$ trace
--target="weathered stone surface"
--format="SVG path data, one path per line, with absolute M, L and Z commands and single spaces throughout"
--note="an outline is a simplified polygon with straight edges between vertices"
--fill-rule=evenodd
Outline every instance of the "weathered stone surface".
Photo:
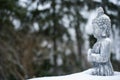
M 114 75 L 113 68 L 111 64 L 110 58 L 111 48 L 111 39 L 109 38 L 111 27 L 111 21 L 109 17 L 105 14 L 104 13 L 104 9 L 103 11 L 102 7 L 98 8 L 97 11 L 98 13 L 96 17 L 92 22 L 92 24 L 94 29 L 93 33 L 94 37 L 98 40 L 97 41 L 92 48 L 93 49 L 89 49 L 88 54 L 88 61 L 92 62 L 93 66 L 93 70 L 94 69 L 92 73 L 91 73 L 92 75 L 105 76 L 110 76 Z

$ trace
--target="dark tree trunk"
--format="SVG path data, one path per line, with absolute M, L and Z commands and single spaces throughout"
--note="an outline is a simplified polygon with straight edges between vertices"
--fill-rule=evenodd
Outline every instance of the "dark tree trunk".
M 80 65 L 81 67 L 82 65 L 82 61 L 83 63 L 82 59 L 83 61 L 82 54 L 82 47 L 83 43 L 82 34 L 80 30 L 79 25 L 80 25 L 78 21 L 77 20 L 77 25 L 75 27 L 76 38 L 77 46 L 78 54 L 79 58 L 78 56 L 78 61 Z
M 79 13 L 77 9 L 76 8 L 76 12 L 78 17 L 76 19 L 75 31 L 76 35 L 76 39 L 78 52 L 79 60 L 78 58 L 78 63 L 81 69 L 83 70 L 90 66 L 88 62 L 85 54 L 83 53 L 82 52 L 82 47 L 84 43 L 83 37 L 82 33 L 80 29 L 80 24 L 79 20 L 81 19 L 81 15 Z
M 56 39 L 57 35 L 56 32 L 57 22 L 56 15 L 55 11 L 56 11 L 55 7 L 56 5 L 55 0 L 53 0 L 52 4 L 53 8 L 53 24 L 54 22 L 53 29 L 53 33 L 52 37 L 53 41 L 53 47 L 54 53 L 53 57 L 54 63 L 54 71 L 53 71 L 55 76 L 56 74 L 57 76 L 57 48 Z

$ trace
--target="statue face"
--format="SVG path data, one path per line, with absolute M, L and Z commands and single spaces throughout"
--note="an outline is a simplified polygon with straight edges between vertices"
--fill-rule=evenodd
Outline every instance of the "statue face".
M 100 38 L 102 33 L 102 28 L 101 30 L 97 24 L 94 24 L 93 27 L 93 34 L 95 38 Z

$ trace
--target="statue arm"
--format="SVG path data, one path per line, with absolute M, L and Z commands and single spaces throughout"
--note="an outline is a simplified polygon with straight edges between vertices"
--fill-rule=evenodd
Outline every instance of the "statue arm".
M 100 58 L 100 54 L 92 53 L 90 54 L 88 54 L 88 60 L 92 62 L 99 62 Z
M 110 56 L 110 42 L 108 41 L 104 41 L 102 45 L 101 43 L 100 49 L 100 53 L 99 54 L 93 53 L 91 53 L 91 56 L 90 54 L 92 61 L 97 62 L 107 62 L 109 60 Z
M 111 46 L 111 41 L 108 37 L 103 43 L 100 49 L 100 57 L 101 55 L 100 61 L 103 62 L 107 62 L 110 58 Z
M 92 61 L 91 55 L 92 49 L 90 49 L 89 48 L 87 57 L 88 61 L 92 62 L 90 61 Z
M 96 54 L 92 52 L 94 52 L 93 49 L 89 49 L 88 51 L 88 55 L 87 58 L 89 62 L 92 62 L 93 60 L 93 54 Z

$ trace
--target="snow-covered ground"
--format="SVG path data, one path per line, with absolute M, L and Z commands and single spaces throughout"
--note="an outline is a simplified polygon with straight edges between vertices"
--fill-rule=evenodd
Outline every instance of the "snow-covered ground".
M 76 73 L 68 75 L 60 76 L 46 77 L 42 77 L 38 78 L 28 79 L 29 80 L 120 80 L 120 72 L 117 72 L 115 71 L 113 76 L 96 76 L 90 75 L 90 74 L 93 69 L 88 69 L 88 70 L 78 73 Z

